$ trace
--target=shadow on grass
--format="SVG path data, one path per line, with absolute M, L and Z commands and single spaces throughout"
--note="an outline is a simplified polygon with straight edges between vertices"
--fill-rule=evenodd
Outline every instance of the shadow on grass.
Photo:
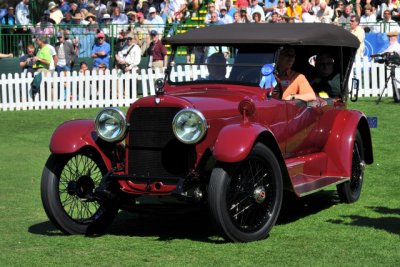
M 214 228 L 211 222 L 208 211 L 206 206 L 192 209 L 187 208 L 183 209 L 176 208 L 170 209 L 151 210 L 151 212 L 134 213 L 125 211 L 120 211 L 117 217 L 114 221 L 111 226 L 107 228 L 104 234 L 120 236 L 155 237 L 161 241 L 165 241 L 179 239 L 188 239 L 190 240 L 216 244 L 227 243 L 219 235 Z M 282 225 L 287 224 L 329 208 L 338 202 L 336 191 L 324 191 L 302 198 L 298 198 L 292 194 L 285 194 L 281 211 L 277 224 Z M 28 231 L 34 234 L 53 236 L 64 235 L 54 227 L 52 223 L 48 221 L 31 226 Z
M 117 218 L 109 229 L 107 229 L 107 234 L 115 235 L 132 236 L 147 237 L 156 236 L 158 240 L 163 241 L 178 239 L 189 239 L 194 241 L 198 241 L 212 243 L 226 243 L 223 239 L 218 237 L 218 233 L 214 229 L 209 216 L 208 211 L 204 208 L 199 209 L 185 209 L 181 211 L 176 209 L 170 211 L 166 210 L 147 213 L 133 213 L 124 211 L 120 212 Z
M 61 236 L 66 235 L 59 230 L 49 221 L 45 221 L 31 226 L 28 228 L 28 232 L 34 234 L 50 236 Z
M 346 216 L 342 216 L 343 219 L 333 220 L 327 221 L 335 224 L 339 224 L 355 226 L 368 227 L 380 230 L 388 231 L 386 232 L 400 235 L 400 209 L 392 209 L 384 207 L 366 207 L 378 213 L 385 215 L 399 215 L 398 217 L 390 216 L 391 217 L 384 216 L 377 218 L 373 218 L 362 216 L 354 215 Z M 352 220 L 349 223 L 348 219 Z
M 337 195 L 335 190 L 325 190 L 310 195 L 299 198 L 292 193 L 286 193 L 283 200 L 282 207 L 279 217 L 276 224 L 285 224 L 289 223 L 294 222 L 300 219 L 327 209 L 333 206 L 338 204 L 340 202 Z

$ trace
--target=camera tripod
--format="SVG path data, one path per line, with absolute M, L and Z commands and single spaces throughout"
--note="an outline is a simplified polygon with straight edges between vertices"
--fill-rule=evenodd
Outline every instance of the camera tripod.
M 396 79 L 395 74 L 396 65 L 390 64 L 385 64 L 385 82 L 384 87 L 381 91 L 378 99 L 375 104 L 379 104 L 385 91 L 388 87 L 389 81 L 391 81 L 393 90 L 393 97 L 395 102 L 398 103 L 400 102 L 400 91 L 398 87 L 397 88 L 397 83 L 400 82 Z M 390 70 L 390 74 L 388 77 L 387 74 L 388 70 Z

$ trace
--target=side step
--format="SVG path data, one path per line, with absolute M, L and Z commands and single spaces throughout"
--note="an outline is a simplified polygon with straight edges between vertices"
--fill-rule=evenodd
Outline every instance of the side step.
M 327 154 L 323 152 L 318 152 L 320 153 L 311 154 L 285 160 L 289 175 L 296 195 L 300 196 L 304 196 L 323 189 L 328 186 L 337 184 L 348 180 L 350 178 L 336 175 L 331 175 L 327 169 L 328 164 L 328 158 Z

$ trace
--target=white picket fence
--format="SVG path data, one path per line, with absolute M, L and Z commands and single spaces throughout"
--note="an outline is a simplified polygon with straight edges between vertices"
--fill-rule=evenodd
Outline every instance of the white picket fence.
M 84 75 L 79 73 L 74 72 L 60 75 L 60 77 L 55 73 L 47 73 L 43 77 L 39 92 L 33 99 L 30 93 L 30 88 L 33 78 L 31 74 L 26 75 L 22 74 L 2 74 L 0 85 L 0 110 L 4 111 L 9 110 L 29 110 L 54 109 L 87 108 L 113 106 L 128 106 L 140 96 L 146 96 L 155 94 L 154 82 L 157 78 L 161 78 L 165 75 L 160 71 L 154 71 L 151 69 L 141 69 L 136 72 L 124 74 L 117 70 L 108 70 L 104 73 L 92 72 L 88 72 Z M 359 97 L 366 97 L 377 96 L 380 94 L 385 82 L 385 70 L 384 65 L 368 61 L 368 57 L 355 63 L 352 70 L 360 81 Z M 187 66 L 184 68 L 178 66 L 171 72 L 171 79 L 177 81 L 190 81 L 207 75 L 207 69 L 203 66 L 196 68 Z M 391 83 L 388 87 L 383 96 L 392 96 L 393 92 Z M 396 68 L 396 77 L 400 77 L 400 70 Z M 138 94 L 138 88 L 141 88 L 141 95 Z

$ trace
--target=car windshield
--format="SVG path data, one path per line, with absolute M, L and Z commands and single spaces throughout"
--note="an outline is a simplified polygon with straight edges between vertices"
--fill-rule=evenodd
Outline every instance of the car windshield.
M 247 46 L 240 47 L 228 46 L 177 46 L 174 55 L 174 57 L 171 61 L 171 73 L 169 76 L 169 81 L 171 84 L 194 83 L 225 83 L 242 84 L 254 86 L 259 86 L 264 77 L 267 73 L 262 74 L 262 70 L 267 66 L 270 71 L 274 62 L 276 49 L 269 49 L 257 50 L 253 47 Z

